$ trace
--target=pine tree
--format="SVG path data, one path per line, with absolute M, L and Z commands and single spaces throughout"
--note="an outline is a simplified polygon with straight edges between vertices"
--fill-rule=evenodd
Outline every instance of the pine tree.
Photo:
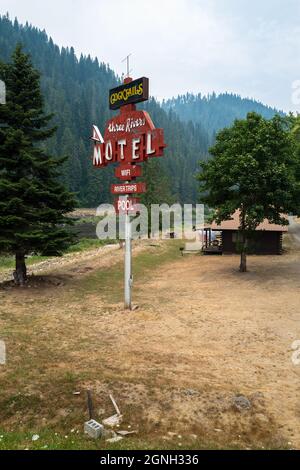
M 141 202 L 150 210 L 152 204 L 173 204 L 175 201 L 170 188 L 170 183 L 168 180 L 160 162 L 159 159 L 150 159 L 143 165 L 142 172 L 143 176 L 142 180 L 146 183 L 147 188 L 147 192 L 141 196 Z
M 148 213 L 148 235 L 151 236 L 151 232 L 152 228 L 151 223 L 151 205 L 161 205 L 166 204 L 171 205 L 176 202 L 175 198 L 172 194 L 169 182 L 162 167 L 160 159 L 153 158 L 144 163 L 142 170 L 143 180 L 146 184 L 147 190 L 141 197 L 140 202 L 147 207 Z M 160 214 L 160 229 L 162 219 Z
M 56 129 L 48 127 L 52 116 L 44 113 L 44 103 L 40 88 L 40 80 L 39 73 L 33 68 L 29 56 L 22 52 L 22 47 L 18 44 L 12 56 L 12 62 L 8 64 L 0 63 L 0 78 L 5 82 L 7 94 L 5 106 L 0 104 L 0 252 L 14 253 L 16 260 L 16 269 L 14 275 L 17 284 L 24 285 L 26 278 L 26 266 L 25 261 L 26 255 L 32 252 L 39 253 L 43 255 L 61 255 L 63 251 L 72 241 L 72 237 L 64 226 L 69 223 L 69 219 L 63 214 L 73 210 L 75 203 L 73 195 L 58 181 L 59 169 L 64 159 L 55 159 L 46 153 L 44 142 L 54 134 Z

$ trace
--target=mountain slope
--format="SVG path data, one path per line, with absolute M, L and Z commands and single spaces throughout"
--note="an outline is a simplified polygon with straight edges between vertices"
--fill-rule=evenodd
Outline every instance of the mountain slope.
M 92 166 L 90 158 L 92 150 L 90 138 L 92 124 L 97 124 L 103 132 L 105 123 L 112 115 L 108 108 L 108 90 L 119 83 L 119 79 L 107 65 L 89 56 L 77 58 L 73 48 L 59 48 L 47 34 L 27 24 L 23 26 L 16 21 L 11 22 L 8 16 L 0 17 L 0 60 L 9 61 L 12 52 L 18 42 L 23 43 L 25 52 L 30 52 L 34 66 L 41 72 L 42 87 L 47 109 L 55 114 L 53 121 L 58 127 L 57 135 L 46 144 L 47 149 L 57 156 L 70 155 L 65 165 L 63 179 L 68 185 L 70 189 L 77 192 L 79 200 L 82 205 L 94 206 L 112 200 L 109 189 L 113 178 L 113 169 L 95 170 Z M 152 98 L 144 107 L 150 112 L 156 126 L 165 128 L 165 139 L 168 147 L 165 153 L 166 157 L 155 162 L 158 174 L 164 173 L 170 182 L 170 186 L 174 199 L 183 202 L 195 202 L 197 198 L 197 185 L 192 175 L 196 172 L 198 160 L 207 154 L 208 144 L 208 137 L 200 125 L 191 127 L 181 122 L 174 112 L 165 112 Z
M 188 93 L 162 102 L 162 107 L 166 110 L 173 110 L 184 122 L 192 121 L 196 123 L 201 123 L 204 128 L 212 138 L 216 131 L 231 125 L 235 119 L 244 119 L 248 113 L 253 111 L 258 113 L 267 119 L 271 119 L 278 111 L 252 99 L 246 98 L 242 98 L 238 95 L 234 94 L 225 93 L 218 95 L 214 93 L 208 96 L 196 95 Z

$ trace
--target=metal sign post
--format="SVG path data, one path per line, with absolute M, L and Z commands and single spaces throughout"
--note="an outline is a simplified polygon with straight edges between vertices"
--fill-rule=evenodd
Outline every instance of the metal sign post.
M 127 210 L 125 216 L 125 259 L 124 282 L 124 297 L 125 301 L 124 303 L 125 309 L 132 310 L 131 297 L 131 289 L 133 280 L 132 277 L 132 248 L 131 231 L 131 227 L 130 216 Z M 129 197 L 127 195 L 126 199 Z

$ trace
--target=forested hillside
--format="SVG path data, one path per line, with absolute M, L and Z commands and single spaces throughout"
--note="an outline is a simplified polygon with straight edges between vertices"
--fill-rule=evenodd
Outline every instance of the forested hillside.
M 58 128 L 57 134 L 47 143 L 48 150 L 57 156 L 68 155 L 69 158 L 65 165 L 63 178 L 71 190 L 77 192 L 81 205 L 93 206 L 111 200 L 109 188 L 113 178 L 113 169 L 95 170 L 92 166 L 90 158 L 92 150 L 90 138 L 92 124 L 97 124 L 101 131 L 111 114 L 108 108 L 108 90 L 118 83 L 119 79 L 107 64 L 101 63 L 89 56 L 77 58 L 73 48 L 59 48 L 47 34 L 29 25 L 22 26 L 16 20 L 12 23 L 7 16 L 0 18 L 0 60 L 9 61 L 12 52 L 18 42 L 22 42 L 25 51 L 30 53 L 35 67 L 40 71 L 47 110 L 55 114 L 53 122 Z M 155 176 L 157 186 L 162 185 L 162 194 L 166 196 L 166 180 L 170 181 L 169 188 L 174 200 L 185 202 L 195 202 L 197 197 L 197 186 L 193 176 L 197 168 L 197 161 L 208 153 L 208 136 L 199 126 L 190 126 L 181 122 L 174 112 L 165 112 L 152 98 L 144 107 L 149 111 L 156 126 L 165 128 L 165 140 L 168 145 L 165 158 L 156 160 L 145 171 Z M 159 202 L 161 196 L 156 192 L 155 201 Z
M 162 102 L 162 105 L 165 110 L 173 110 L 182 120 L 187 122 L 191 120 L 197 123 L 201 123 L 211 139 L 217 131 L 231 125 L 235 119 L 244 119 L 249 112 L 255 112 L 261 115 L 267 119 L 271 119 L 278 111 L 252 99 L 246 98 L 242 98 L 237 94 L 224 93 L 217 95 L 213 93 L 210 95 L 204 96 L 200 93 L 196 95 L 189 93 L 182 95 Z
M 30 52 L 34 66 L 41 72 L 42 88 L 48 113 L 54 113 L 53 123 L 58 127 L 56 135 L 47 142 L 47 150 L 57 156 L 69 155 L 64 167 L 63 180 L 71 190 L 76 192 L 79 202 L 83 206 L 93 206 L 112 200 L 109 189 L 113 178 L 113 169 L 97 170 L 92 167 L 90 156 L 92 152 L 90 137 L 92 124 L 97 124 L 102 132 L 106 122 L 112 115 L 108 108 L 108 90 L 118 84 L 120 80 L 109 66 L 89 56 L 76 56 L 73 48 L 59 48 L 47 34 L 30 25 L 20 25 L 16 20 L 12 22 L 7 15 L 0 18 L 0 60 L 8 61 L 17 43 L 23 43 L 25 52 Z M 235 117 L 243 117 L 250 110 L 258 111 L 267 117 L 273 116 L 274 111 L 258 103 L 231 95 L 212 96 L 207 98 L 188 94 L 166 102 L 161 105 L 153 99 L 141 106 L 149 111 L 156 126 L 165 128 L 165 140 L 168 146 L 164 158 L 155 160 L 144 165 L 145 180 L 152 185 L 151 194 L 147 195 L 148 201 L 156 202 L 179 201 L 183 203 L 196 202 L 198 193 L 195 174 L 198 170 L 198 160 L 207 158 L 209 146 L 212 142 L 215 130 L 231 124 Z

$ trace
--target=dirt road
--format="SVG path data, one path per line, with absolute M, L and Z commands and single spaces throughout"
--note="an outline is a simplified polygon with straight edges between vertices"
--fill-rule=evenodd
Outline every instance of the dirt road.
M 172 247 L 169 242 L 162 242 L 138 253 L 134 262 L 135 269 L 134 300 L 140 308 L 132 313 L 124 312 L 121 300 L 122 284 L 121 253 L 109 254 L 114 258 L 105 264 L 106 270 L 90 263 L 82 264 L 80 272 L 57 272 L 64 280 L 64 286 L 18 291 L 14 290 L 1 293 L 0 328 L 10 350 L 10 368 L 5 372 L 0 372 L 4 393 L 0 414 L 2 423 L 9 428 L 18 418 L 24 427 L 38 419 L 53 427 L 80 426 L 85 416 L 85 403 L 72 395 L 72 391 L 90 388 L 94 393 L 98 419 L 112 414 L 107 393 L 113 392 L 124 415 L 124 423 L 138 429 L 140 435 L 148 441 L 154 438 L 171 444 L 178 439 L 196 439 L 213 445 L 247 447 L 300 447 L 300 416 L 299 393 L 300 367 L 292 363 L 292 343 L 300 338 L 300 253 L 293 250 L 281 257 L 249 257 L 249 274 L 238 274 L 238 256 L 212 257 L 180 256 L 178 246 Z M 14 408 L 11 414 L 3 412 L 3 406 L 18 390 L 24 398 L 30 396 L 36 408 L 24 399 L 27 405 Z

